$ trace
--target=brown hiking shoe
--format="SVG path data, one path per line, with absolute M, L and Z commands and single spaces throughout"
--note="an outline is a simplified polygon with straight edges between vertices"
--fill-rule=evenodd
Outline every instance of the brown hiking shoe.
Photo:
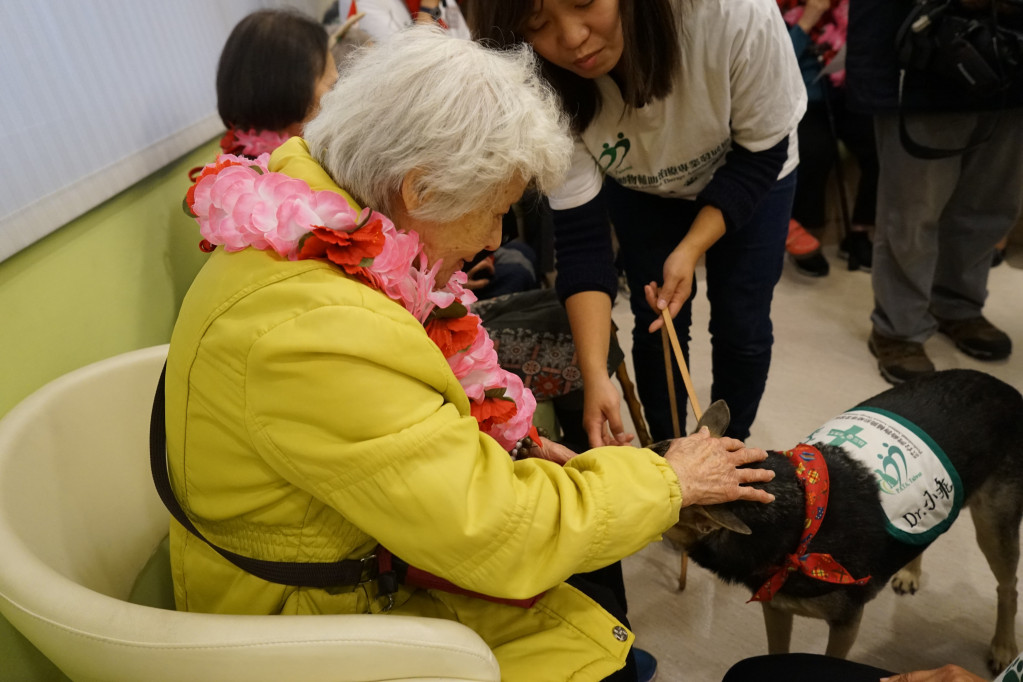
M 925 353 L 922 344 L 883 336 L 873 330 L 868 341 L 868 346 L 872 354 L 878 358 L 878 367 L 883 378 L 890 383 L 895 384 L 934 372 L 935 367 Z
M 982 360 L 1000 360 L 1008 357 L 1012 349 L 1011 339 L 982 316 L 958 320 L 943 319 L 936 317 L 939 331 L 952 339 L 958 349 L 971 357 Z

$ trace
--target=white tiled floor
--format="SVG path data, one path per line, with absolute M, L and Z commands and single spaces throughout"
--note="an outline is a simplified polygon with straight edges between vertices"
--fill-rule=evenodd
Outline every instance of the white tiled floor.
M 814 280 L 800 275 L 788 264 L 775 293 L 773 312 L 776 339 L 771 374 L 748 444 L 777 449 L 791 446 L 824 421 L 862 400 L 887 388 L 866 345 L 872 299 L 869 273 L 847 271 L 831 244 L 824 247 L 833 269 L 828 277 Z M 964 517 L 925 553 L 923 589 L 913 597 L 900 597 L 888 590 L 868 605 L 858 639 L 850 655 L 852 659 L 895 671 L 937 667 L 951 661 L 982 675 L 986 674 L 984 658 L 995 619 L 995 581 L 973 539 L 972 524 Z M 766 653 L 766 640 L 759 606 L 746 603 L 746 589 L 727 585 L 691 562 L 687 590 L 676 591 L 679 557 L 666 543 L 657 543 L 624 561 L 629 600 L 629 615 L 640 645 L 658 657 L 660 682 L 716 682 L 733 663 L 745 657 Z M 1019 300 L 1023 289 L 1023 249 L 1016 247 L 1008 263 L 992 270 L 985 316 L 1012 336 L 1018 350 L 1006 361 L 985 364 L 962 355 L 945 337 L 933 337 L 925 347 L 938 368 L 968 367 L 986 371 L 1023 390 L 1023 317 Z M 701 406 L 709 403 L 710 383 L 706 299 L 696 298 L 690 369 Z M 792 651 L 824 653 L 827 627 L 821 622 L 797 618 Z M 628 346 L 631 320 L 626 300 L 620 296 L 614 312 L 623 345 Z

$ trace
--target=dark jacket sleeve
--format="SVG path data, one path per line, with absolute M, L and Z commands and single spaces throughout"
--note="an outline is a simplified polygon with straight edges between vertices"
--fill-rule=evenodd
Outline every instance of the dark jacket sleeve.
M 575 208 L 552 211 L 555 233 L 556 268 L 557 272 L 555 287 L 559 298 L 563 301 L 574 294 L 586 291 L 604 291 L 613 301 L 618 288 L 610 226 L 602 193 L 590 201 Z
M 787 136 L 774 146 L 759 152 L 753 152 L 733 142 L 722 166 L 716 170 L 710 182 L 698 195 L 697 201 L 705 205 L 711 205 L 721 210 L 724 216 L 727 230 L 741 229 L 749 220 L 757 206 L 776 181 L 788 156 L 789 137 Z

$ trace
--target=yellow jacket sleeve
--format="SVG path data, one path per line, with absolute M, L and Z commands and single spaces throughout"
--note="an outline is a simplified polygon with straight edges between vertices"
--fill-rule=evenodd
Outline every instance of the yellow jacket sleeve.
M 680 503 L 679 487 L 673 471 L 654 453 L 634 448 L 603 448 L 577 457 L 564 468 L 542 460 L 513 461 L 495 441 L 480 432 L 468 409 L 468 401 L 442 355 L 412 316 L 383 315 L 358 305 L 326 305 L 286 320 L 263 334 L 253 346 L 245 367 L 246 421 L 263 459 L 282 476 L 312 494 L 407 561 L 469 589 L 504 597 L 526 597 L 551 587 L 574 573 L 596 569 L 639 550 L 677 520 Z

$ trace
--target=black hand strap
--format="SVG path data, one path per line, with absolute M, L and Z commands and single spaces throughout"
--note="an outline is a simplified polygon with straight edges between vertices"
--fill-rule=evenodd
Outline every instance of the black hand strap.
M 362 559 L 349 559 L 326 563 L 279 562 L 256 559 L 240 555 L 215 545 L 202 535 L 187 516 L 177 500 L 171 487 L 167 466 L 166 450 L 165 401 L 165 364 L 160 376 L 153 404 L 150 431 L 150 456 L 153 479 L 161 499 L 174 518 L 188 531 L 206 543 L 228 561 L 247 572 L 266 581 L 285 585 L 323 588 L 357 584 L 376 578 L 378 572 L 376 554 Z

